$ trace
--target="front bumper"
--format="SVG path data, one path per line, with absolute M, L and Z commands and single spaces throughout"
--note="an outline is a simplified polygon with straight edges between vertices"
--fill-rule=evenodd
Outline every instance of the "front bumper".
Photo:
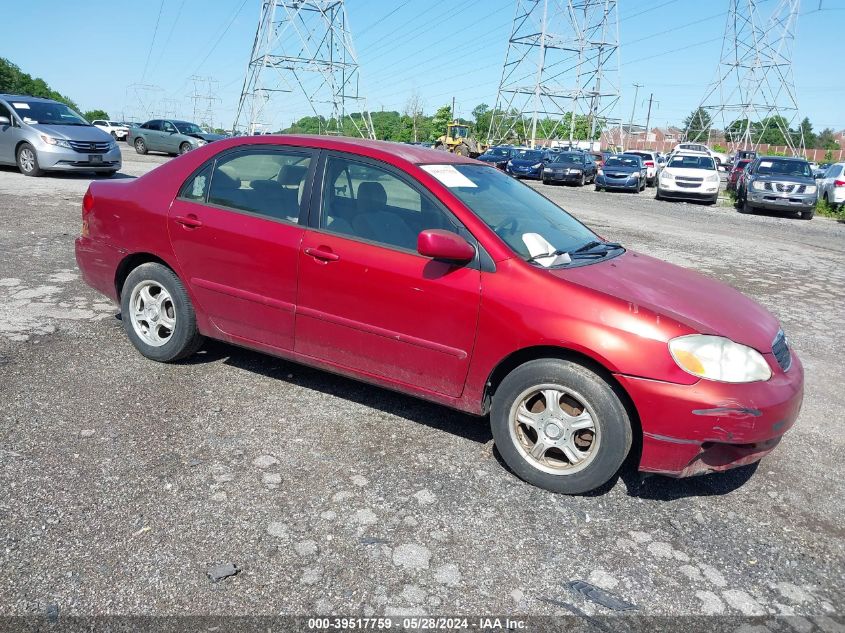
M 787 373 L 778 369 L 769 381 L 740 384 L 731 384 L 702 380 L 692 385 L 682 385 L 626 376 L 616 376 L 620 383 L 630 396 L 639 414 L 643 433 L 643 444 L 639 470 L 677 477 L 697 475 L 726 470 L 756 462 L 772 451 L 797 419 L 803 399 L 803 367 L 795 354 L 791 352 L 792 364 Z M 770 354 L 770 365 L 777 366 Z
M 616 178 L 611 178 L 604 175 L 597 175 L 595 181 L 595 185 L 603 188 L 610 189 L 639 190 L 640 184 L 640 180 L 638 177 Z
M 520 168 L 506 167 L 506 172 L 511 175 L 518 178 L 522 178 L 541 179 L 542 169 L 529 169 L 525 170 Z
M 582 177 L 586 177 L 583 172 L 572 173 L 554 172 L 543 172 L 543 179 L 547 181 L 553 182 L 576 183 L 580 183 Z
M 120 150 L 117 146 L 105 153 L 86 153 L 78 152 L 72 149 L 63 148 L 42 143 L 36 150 L 39 167 L 45 170 L 68 171 L 82 171 L 109 172 L 119 170 L 122 166 L 122 158 Z M 92 155 L 101 157 L 101 162 L 93 162 L 89 159 Z
M 814 209 L 817 199 L 817 194 L 782 194 L 766 191 L 757 191 L 750 189 L 747 192 L 747 202 L 755 208 L 776 211 L 782 210 L 793 211 L 805 211 Z
M 718 197 L 719 183 L 703 183 L 697 187 L 679 187 L 676 182 L 661 179 L 658 184 L 658 191 L 660 196 L 671 199 L 683 199 L 705 201 L 715 201 Z

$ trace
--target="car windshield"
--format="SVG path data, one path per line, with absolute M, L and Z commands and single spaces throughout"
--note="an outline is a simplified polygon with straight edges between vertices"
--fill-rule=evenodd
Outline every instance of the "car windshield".
M 202 130 L 196 124 L 182 121 L 173 121 L 173 123 L 179 132 L 183 134 L 201 134 Z
M 574 154 L 560 154 L 555 156 L 553 162 L 556 163 L 582 164 L 586 161 L 582 155 Z
M 10 101 L 11 105 L 19 117 L 27 124 L 60 125 L 87 126 L 91 125 L 86 120 L 66 105 L 54 102 L 28 101 Z
M 570 253 L 599 239 L 592 231 L 555 204 L 528 186 L 494 168 L 480 165 L 455 164 L 422 166 L 436 177 L 507 244 L 519 256 L 529 259 L 543 253 L 564 252 Z M 538 244 L 542 244 L 542 252 L 537 252 Z
M 809 165 L 807 162 L 790 160 L 766 159 L 761 159 L 755 172 L 760 175 L 781 175 L 811 177 Z
M 700 169 L 712 170 L 716 168 L 713 159 L 708 156 L 677 156 L 672 159 L 668 165 L 669 168 Z
M 607 159 L 604 164 L 605 167 L 639 167 L 640 163 L 639 159 L 634 158 L 620 157 L 613 157 Z
M 486 153 L 492 156 L 500 156 L 504 157 L 510 155 L 510 150 L 505 148 L 490 148 Z
M 123 124 L 119 122 L 112 121 L 108 121 L 108 124 L 111 126 L 122 126 Z
M 534 150 L 520 150 L 517 155 L 516 158 L 523 160 L 541 161 L 543 158 L 543 152 Z

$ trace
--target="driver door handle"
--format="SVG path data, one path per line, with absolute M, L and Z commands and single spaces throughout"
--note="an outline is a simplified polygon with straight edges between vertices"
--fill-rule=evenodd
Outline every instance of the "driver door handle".
M 323 250 L 319 248 L 310 248 L 310 247 L 303 250 L 308 255 L 316 259 L 328 262 L 329 261 L 336 261 L 339 259 L 339 255 L 329 251 Z
M 203 223 L 194 215 L 192 214 L 187 216 L 175 216 L 174 221 L 182 225 L 187 228 L 193 229 L 201 227 Z

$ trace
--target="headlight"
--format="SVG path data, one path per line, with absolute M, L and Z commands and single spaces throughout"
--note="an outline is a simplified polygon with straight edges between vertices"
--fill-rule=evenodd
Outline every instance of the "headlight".
M 751 184 L 751 188 L 758 191 L 761 191 L 765 190 L 764 185 L 764 183 L 759 181 L 752 181 Z
M 546 168 L 542 171 L 547 174 L 553 173 L 553 170 L 550 168 Z
M 72 149 L 72 148 L 68 140 L 60 139 L 41 134 L 40 137 L 44 142 L 50 145 L 57 146 L 65 148 Z
M 507 163 L 508 168 L 509 167 L 512 167 L 512 162 L 510 159 Z
M 578 168 L 572 168 L 568 169 L 568 171 L 569 174 L 578 174 L 582 173 L 582 170 Z
M 732 383 L 743 383 L 768 380 L 772 375 L 770 367 L 763 356 L 756 350 L 723 337 L 707 335 L 688 335 L 669 340 L 669 347 L 671 355 L 680 368 L 695 376 L 710 380 Z
M 532 169 L 538 169 L 542 167 L 543 165 L 543 163 L 538 163 L 533 165 L 532 164 Z
M 674 178 L 672 174 L 664 170 L 661 174 L 661 179 L 670 180 L 674 180 Z
M 598 170 L 597 168 L 597 176 L 603 176 L 603 169 L 599 168 Z
M 630 177 L 634 177 L 639 178 L 641 174 L 639 171 L 635 171 L 630 174 Z
M 718 174 L 712 174 L 705 179 L 709 182 L 719 182 L 720 179 Z
M 810 194 L 815 194 L 817 190 L 817 186 L 813 185 L 807 185 L 805 188 L 805 193 Z
M 197 139 L 196 142 L 197 142 L 197 146 L 202 146 L 206 144 L 208 142 L 203 139 Z

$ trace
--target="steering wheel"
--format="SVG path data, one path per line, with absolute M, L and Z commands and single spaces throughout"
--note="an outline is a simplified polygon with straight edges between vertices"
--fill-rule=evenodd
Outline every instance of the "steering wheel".
M 508 234 L 511 235 L 517 232 L 519 223 L 518 218 L 511 216 L 507 217 L 493 228 L 493 231 L 500 236 Z

